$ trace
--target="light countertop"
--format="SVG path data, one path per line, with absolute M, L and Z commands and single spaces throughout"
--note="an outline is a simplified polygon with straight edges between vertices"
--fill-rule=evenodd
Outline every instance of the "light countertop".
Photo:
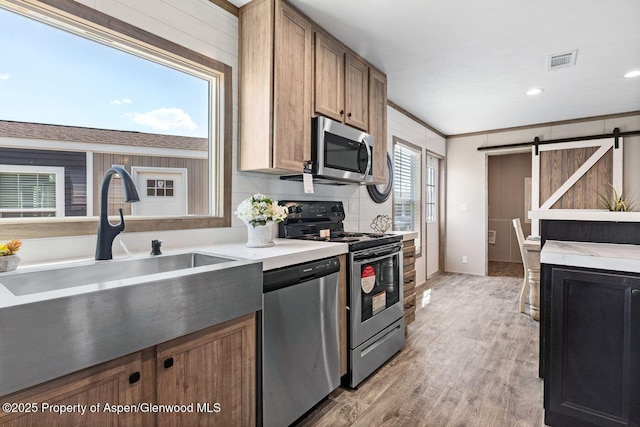
M 609 270 L 625 272 L 633 272 L 640 273 L 640 245 L 561 241 L 548 240 L 542 249 L 540 263 Z
M 418 232 L 414 231 L 390 231 L 388 232 L 394 234 L 398 235 L 402 235 L 403 241 L 412 240 L 416 239 L 418 236 Z
M 228 256 L 258 261 L 263 262 L 263 271 L 275 269 L 291 265 L 313 261 L 324 258 L 344 254 L 348 252 L 348 244 L 342 243 L 309 241 L 290 239 L 274 239 L 276 245 L 272 247 L 262 248 L 247 248 L 244 243 L 233 243 L 219 244 L 197 248 L 196 250 L 223 256 Z

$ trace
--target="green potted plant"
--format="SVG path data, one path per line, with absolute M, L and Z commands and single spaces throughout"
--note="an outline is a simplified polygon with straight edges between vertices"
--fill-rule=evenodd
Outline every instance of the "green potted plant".
M 0 272 L 12 271 L 16 269 L 20 261 L 20 259 L 16 254 L 22 244 L 23 243 L 19 240 L 14 239 L 9 242 L 4 244 L 0 244 Z
M 609 211 L 620 212 L 628 212 L 633 210 L 634 206 L 633 202 L 629 200 L 621 193 L 619 193 L 613 185 L 609 184 L 611 191 L 610 197 L 599 193 L 602 208 Z

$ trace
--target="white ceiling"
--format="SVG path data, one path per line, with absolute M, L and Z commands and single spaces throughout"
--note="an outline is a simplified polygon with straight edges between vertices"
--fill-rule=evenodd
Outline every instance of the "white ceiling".
M 628 71 L 640 68 L 640 0 L 348 0 L 288 0 L 296 7 L 333 35 L 388 75 L 388 99 L 413 114 L 444 134 L 449 135 L 634 111 L 640 111 L 640 77 L 630 79 L 621 77 Z M 546 69 L 547 55 L 558 53 L 578 49 L 575 67 L 550 71 Z M 528 96 L 524 93 L 534 86 L 545 89 L 539 96 Z M 248 2 L 243 0 L 230 0 L 238 6 Z

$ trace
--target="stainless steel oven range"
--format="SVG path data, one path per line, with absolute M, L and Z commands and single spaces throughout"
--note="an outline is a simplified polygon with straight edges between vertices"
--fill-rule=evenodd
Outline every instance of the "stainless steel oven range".
M 341 201 L 280 201 L 288 210 L 288 218 L 279 225 L 279 237 L 286 238 L 348 243 L 349 247 L 348 260 L 348 275 L 347 306 L 349 323 L 348 328 L 348 374 L 343 379 L 343 384 L 353 388 L 357 386 L 396 353 L 404 347 L 405 339 L 404 332 L 402 270 L 402 245 L 400 236 L 389 234 L 349 232 L 344 231 L 343 221 L 345 217 L 344 207 Z

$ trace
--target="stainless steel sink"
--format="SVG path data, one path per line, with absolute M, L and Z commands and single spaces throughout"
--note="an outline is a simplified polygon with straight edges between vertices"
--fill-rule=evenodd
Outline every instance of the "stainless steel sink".
M 184 253 L 176 255 L 166 255 L 144 258 L 109 261 L 92 261 L 83 265 L 74 265 L 63 267 L 56 267 L 44 270 L 24 272 L 18 271 L 0 276 L 0 283 L 16 296 L 20 296 L 92 284 L 96 284 L 147 275 L 235 261 L 234 259 L 225 258 L 199 253 Z
M 81 262 L 47 268 L 25 268 L 9 273 L 0 273 L 0 396 L 132 353 L 258 310 L 262 309 L 262 263 L 254 261 L 222 257 L 194 252 L 118 260 Z

